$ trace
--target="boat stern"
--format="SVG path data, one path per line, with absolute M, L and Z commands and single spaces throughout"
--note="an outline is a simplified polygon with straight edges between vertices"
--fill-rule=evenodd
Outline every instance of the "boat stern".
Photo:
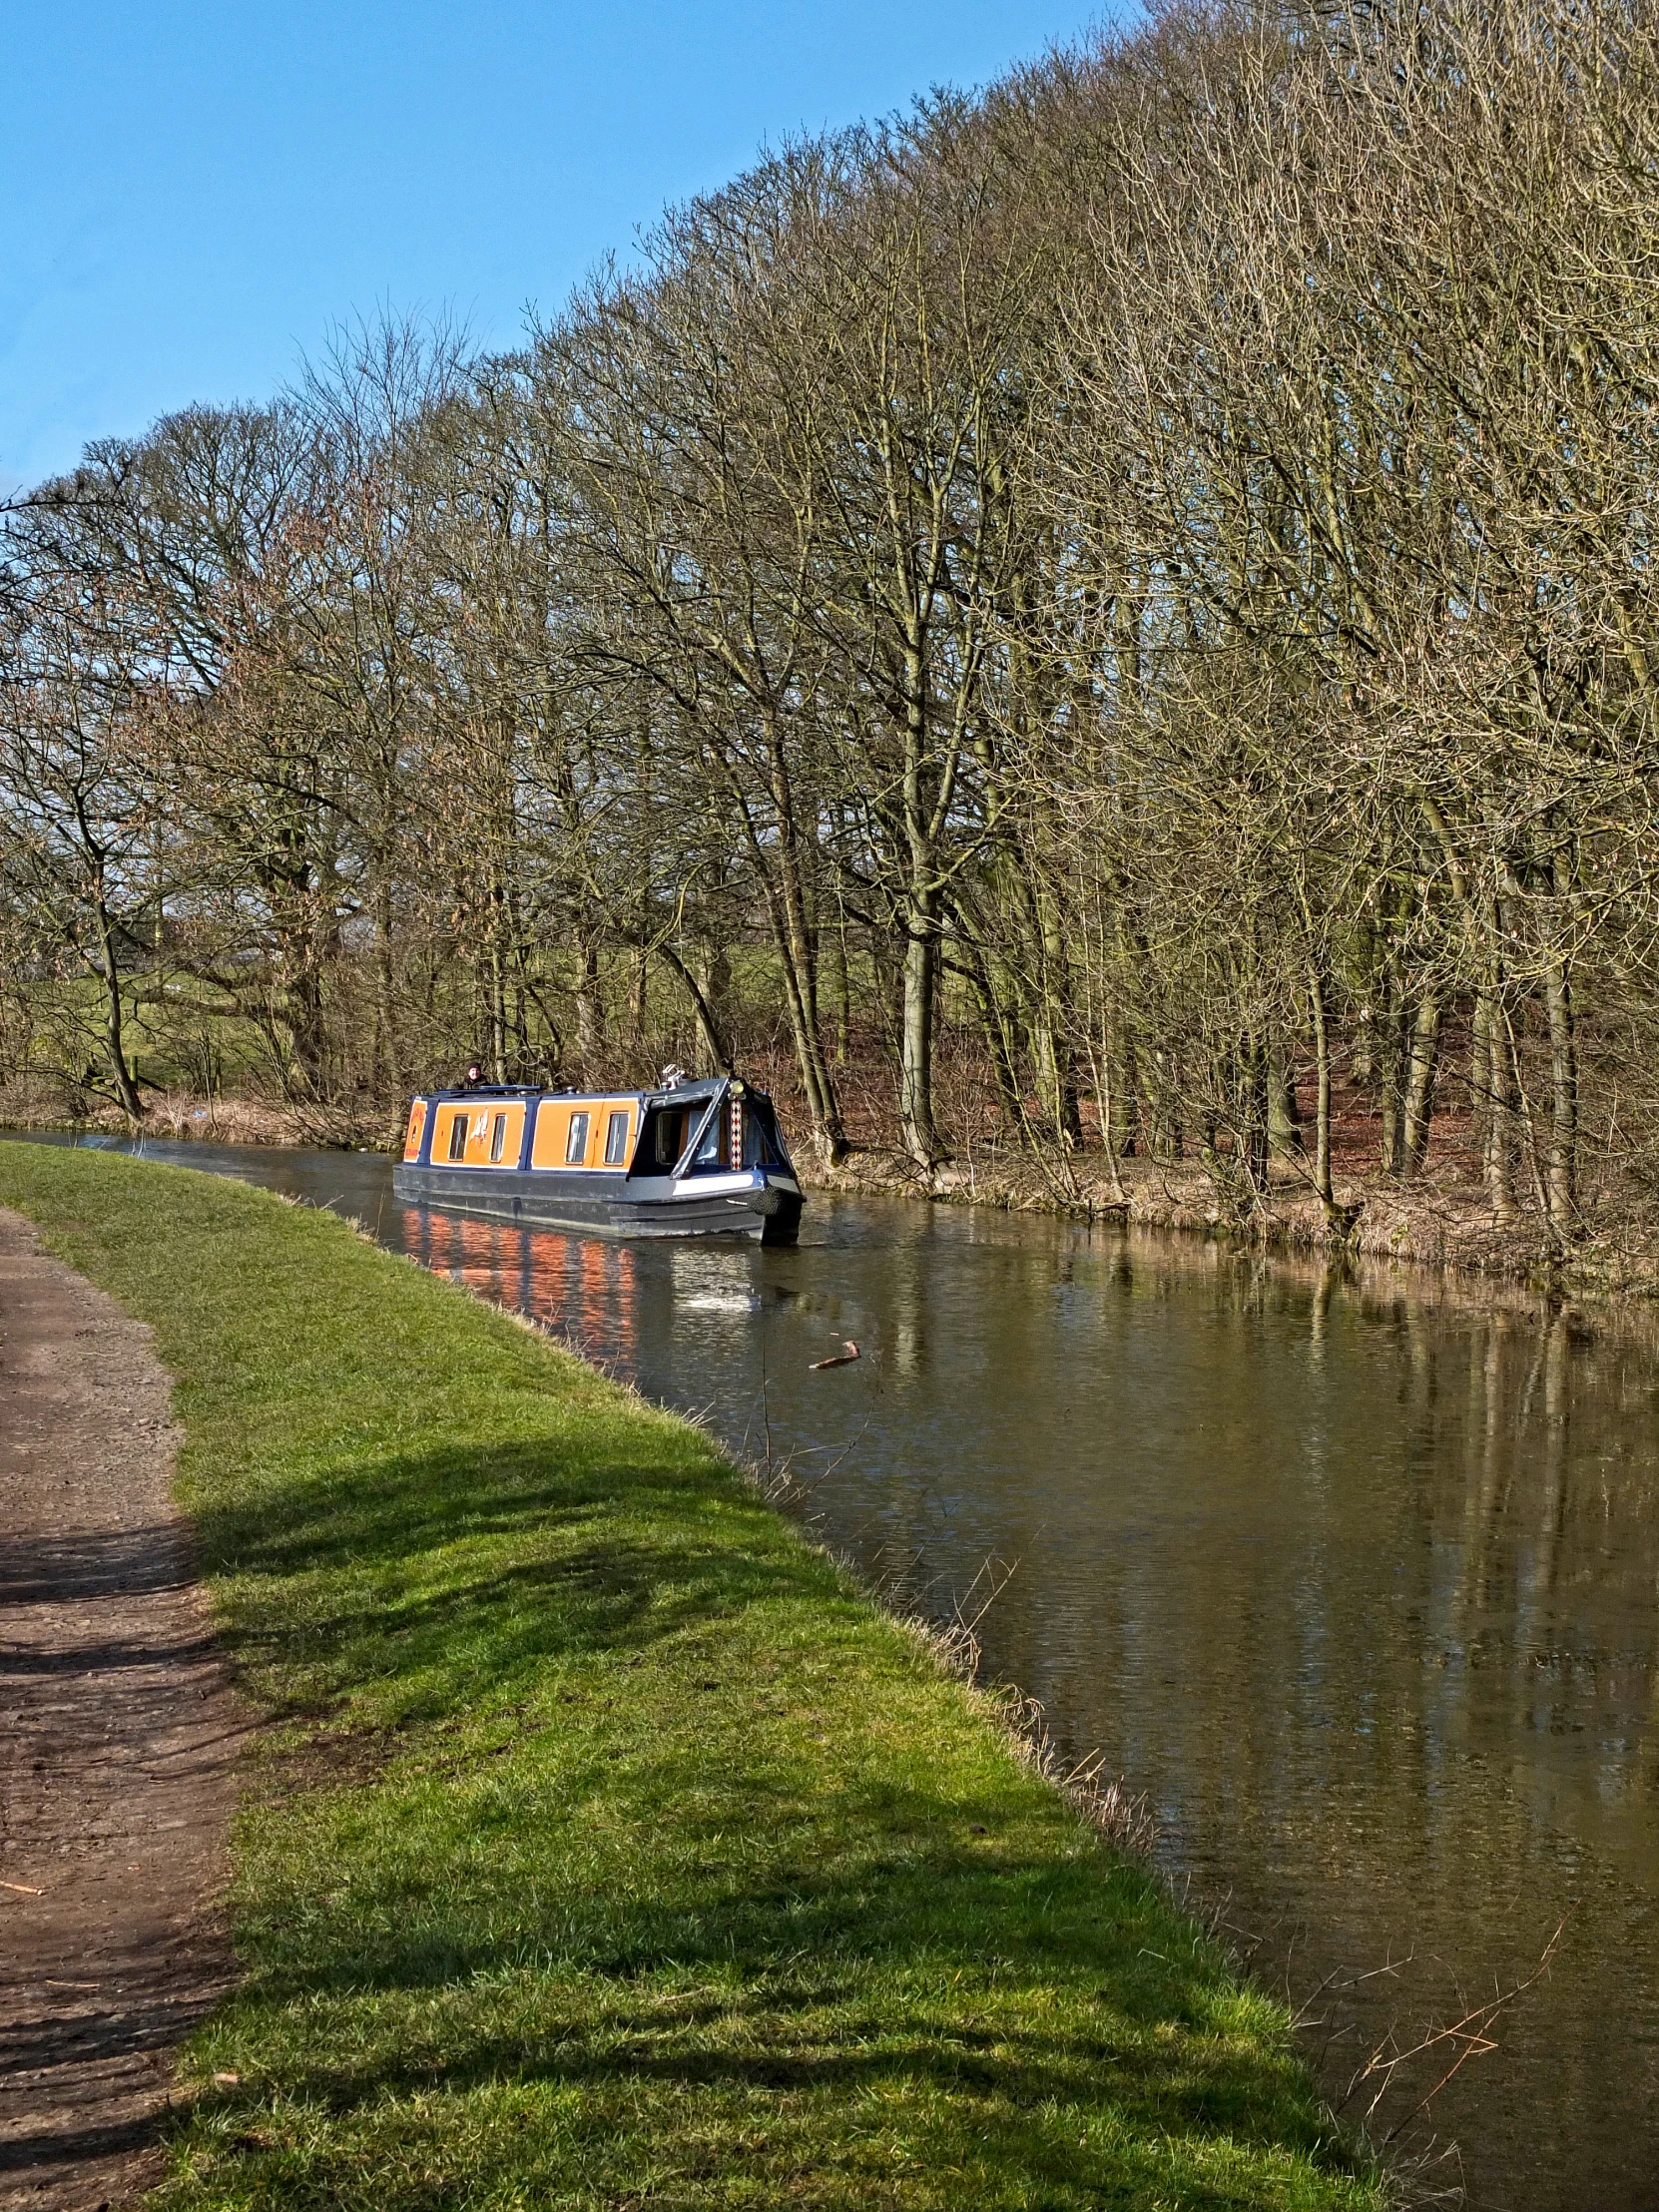
M 801 1219 L 805 1201 L 800 1187 L 792 1175 L 777 1170 L 762 1168 L 754 1171 L 754 1186 L 742 1202 L 761 1218 L 761 1242 L 766 1246 L 793 1246 L 798 1242 Z

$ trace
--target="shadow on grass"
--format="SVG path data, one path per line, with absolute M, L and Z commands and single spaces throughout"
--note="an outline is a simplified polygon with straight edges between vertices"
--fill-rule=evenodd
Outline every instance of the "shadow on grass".
M 466 2095 L 501 2084 L 781 2100 L 915 2092 L 1023 2111 L 1111 2105 L 1149 2130 L 1217 2129 L 1257 2145 L 1312 2152 L 1326 2137 L 1317 2108 L 1271 2033 L 1243 2032 L 1226 1969 L 1140 1869 L 1113 1862 L 963 1714 L 970 1750 L 892 1725 L 892 1706 L 955 1693 L 719 1467 L 666 1468 L 646 1457 L 577 1473 L 541 1443 L 380 1460 L 204 1522 L 212 1548 L 236 1566 L 243 1635 L 295 1636 L 338 1700 L 390 1685 L 405 1726 L 385 1772 L 344 1795 L 353 1838 L 338 1900 L 293 1920 L 282 1901 L 253 1922 L 255 1980 L 238 2008 L 257 2036 L 291 2006 L 338 2009 L 341 2028 L 282 2061 L 282 2090 L 342 2115 L 393 2098 Z M 421 1758 L 443 1731 L 565 1678 L 617 1693 L 560 1728 L 544 1719 L 503 1743 L 499 1768 L 466 1758 L 433 1807 Z M 751 1707 L 763 1687 L 797 1724 L 805 1692 L 777 1629 L 791 1619 L 820 1663 L 835 1616 L 854 1704 L 823 1716 L 828 1746 L 779 1739 Z M 660 1984 L 706 1973 L 720 1993 L 690 2010 Z M 711 1665 L 723 1676 L 705 1727 L 694 1716 Z
M 816 1991 L 792 2049 L 771 1991 L 737 1991 L 708 2031 L 719 2046 L 669 2047 L 660 2021 L 611 2007 L 597 2033 L 546 2025 L 475 2037 L 462 2058 L 320 2069 L 285 2078 L 282 2092 L 340 2120 L 389 2100 L 408 2103 L 438 2095 L 464 2099 L 485 2089 L 580 2090 L 600 2109 L 617 2101 L 666 2107 L 702 2093 L 746 2102 L 825 2099 L 854 2111 L 871 2103 L 956 2104 L 962 2122 L 974 2106 L 1055 2118 L 1111 2110 L 1116 2122 L 1152 2136 L 1222 2134 L 1241 2147 L 1324 2155 L 1336 2173 L 1361 2170 L 1331 2144 L 1330 2132 L 1311 2100 L 1297 2095 L 1291 2066 L 1214 2045 L 1176 2052 L 1152 2038 L 1115 2033 L 1109 2018 L 1069 2033 L 1043 2033 L 1020 2021 L 1013 2005 L 994 2027 L 976 2028 L 909 2009 L 885 1987 L 853 1998 L 828 1991 L 836 2016 L 825 2020 Z
M 676 1469 L 651 1460 L 613 1460 L 597 1473 L 565 1471 L 545 1444 L 516 1443 L 370 1461 L 243 1500 L 202 1500 L 197 1527 L 209 1570 L 237 1580 L 229 1634 L 233 1650 L 250 1665 L 276 1649 L 308 1678 L 301 1702 L 335 1704 L 368 1682 L 384 1690 L 401 1675 L 411 1687 L 408 1717 L 430 1716 L 522 1687 L 525 1675 L 551 1660 L 623 1654 L 700 1625 L 712 1628 L 757 1605 L 851 1603 L 828 1562 L 795 1540 L 718 1465 Z
M 955 2112 L 950 2123 L 983 2145 L 979 2114 L 1031 2115 L 1063 2169 L 1081 2178 L 1091 2162 L 1072 2116 L 1111 2119 L 1147 2138 L 1224 2135 L 1242 2147 L 1312 2156 L 1334 2173 L 1355 2173 L 1286 2052 L 1232 2016 L 1231 1991 L 1211 1960 L 1148 1956 L 1150 1946 L 1179 1939 L 1157 1900 L 1105 1899 L 1099 1863 L 1063 1870 L 1035 1857 L 990 1869 L 938 1847 L 900 1872 L 873 1852 L 853 1874 L 803 1880 L 788 1894 L 711 1895 L 681 1911 L 600 1909 L 592 1949 L 570 1936 L 538 1966 L 512 1963 L 538 1933 L 527 1925 L 495 1944 L 465 1944 L 438 1983 L 418 1949 L 385 1956 L 351 1989 L 326 1989 L 335 1960 L 281 1993 L 339 2028 L 279 2070 L 282 2094 L 350 2129 L 380 2108 L 512 2090 L 582 2091 L 585 2106 L 684 2111 L 688 2098 L 771 2109 L 782 2123 L 803 2098 L 832 2101 L 848 2113 L 898 2107 Z M 960 1813 L 932 1807 L 942 1825 Z

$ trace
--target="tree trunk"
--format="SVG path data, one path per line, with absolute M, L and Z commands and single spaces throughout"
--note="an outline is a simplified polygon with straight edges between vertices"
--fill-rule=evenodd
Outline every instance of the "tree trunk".
M 1328 1225 L 1338 1217 L 1332 1177 L 1332 1058 L 1324 979 L 1316 966 L 1309 970 L 1309 990 L 1316 1063 L 1316 1123 L 1314 1167 L 1315 1187 Z
M 920 900 L 912 909 L 904 956 L 900 1048 L 900 1111 L 905 1149 L 918 1165 L 929 1171 L 944 1157 L 933 1119 L 932 1060 L 937 969 L 936 918 Z
M 850 994 L 844 913 L 831 931 L 830 968 L 833 995 L 833 1050 L 836 1066 L 844 1066 L 848 1057 L 850 1014 Z
M 377 895 L 374 963 L 375 1029 L 371 1083 L 378 1096 L 397 1095 L 403 1090 L 401 1060 L 396 1024 L 390 891 L 389 883 L 383 882 Z
M 1503 969 L 1497 949 L 1503 910 L 1495 900 L 1485 901 L 1480 919 L 1492 952 L 1488 983 L 1476 1003 L 1474 1057 L 1475 1083 L 1484 1094 L 1483 1179 L 1495 1222 L 1505 1226 L 1515 1221 L 1514 1170 L 1515 1110 L 1517 1087 L 1509 1028 L 1502 1000 Z
M 1268 1195 L 1271 1168 L 1270 1135 L 1272 1073 L 1267 1053 L 1259 1039 L 1253 1038 L 1247 1043 L 1241 1096 L 1243 1131 L 1243 1163 L 1253 1198 L 1260 1202 Z
M 763 865 L 759 877 L 780 966 L 804 1095 L 811 1120 L 814 1146 L 826 1164 L 834 1164 L 845 1156 L 848 1146 L 835 1089 L 817 1029 L 811 1002 L 811 979 L 801 969 L 802 938 L 791 917 L 785 892 Z
M 488 1037 L 487 1058 L 492 1081 L 501 1084 L 507 1082 L 507 1031 L 505 986 L 499 936 L 495 923 L 497 916 L 491 910 L 491 936 L 486 959 L 486 990 Z
M 1056 1143 L 1064 1149 L 1075 1150 L 1081 1147 L 1082 1131 L 1074 1058 L 1060 1035 L 1059 1010 L 1064 1003 L 1069 974 L 1065 942 L 1055 899 L 1045 888 L 1027 899 L 1033 931 L 1039 936 L 1043 958 L 1034 985 L 1031 1029 L 1042 1118 L 1051 1124 Z
M 1277 1053 L 1272 1056 L 1269 1067 L 1268 1132 L 1272 1144 L 1284 1154 L 1302 1153 L 1306 1148 L 1293 1070 L 1287 1057 Z
M 964 963 L 979 1012 L 982 1032 L 990 1064 L 999 1120 L 1003 1134 L 1016 1134 L 1021 1125 L 1021 1103 L 1014 1062 L 1014 1045 L 1009 1034 L 1007 1019 L 999 1003 L 982 947 L 970 938 Z
M 578 936 L 577 950 L 578 962 L 576 988 L 576 1052 L 583 1080 L 587 1080 L 592 1074 L 591 1063 L 599 1057 L 603 1038 L 604 1014 L 597 944 L 593 937 L 585 932 Z
M 1400 1174 L 1404 1164 L 1402 1096 L 1407 1055 L 1405 1002 L 1397 955 L 1390 947 L 1384 958 L 1383 1007 L 1379 1029 L 1382 1093 L 1382 1131 L 1381 1164 L 1385 1174 Z
M 1122 1043 L 1121 1073 L 1113 1084 L 1112 1110 L 1104 1133 L 1106 1142 L 1117 1157 L 1132 1158 L 1142 1145 L 1138 1061 L 1133 1039 L 1125 1033 Z
M 1488 1041 L 1488 1077 L 1491 1106 L 1486 1158 L 1486 1181 L 1496 1221 L 1507 1226 L 1518 1217 L 1514 1186 L 1514 1148 L 1517 1089 L 1511 1041 L 1500 1008 L 1492 1007 Z
M 648 1006 L 648 950 L 643 942 L 634 949 L 630 999 L 630 1019 L 632 1034 L 636 1045 L 644 1047 Z
M 1400 1155 L 1401 1172 L 1411 1177 L 1420 1171 L 1426 1155 L 1438 1061 L 1442 1013 L 1441 1002 L 1434 991 L 1423 992 L 1411 1030 L 1403 1098 Z
M 98 912 L 106 1001 L 105 1039 L 108 1064 L 122 1107 L 130 1123 L 136 1126 L 143 1119 L 144 1109 L 133 1074 L 126 1060 L 124 1040 L 124 1009 L 116 947 L 116 933 L 112 919 L 100 896 Z
M 784 955 L 796 1045 L 820 1151 L 830 1164 L 845 1156 L 847 1146 L 837 1096 L 821 1035 L 818 1015 L 816 939 L 810 923 L 793 832 L 785 836 L 779 864 L 779 890 L 768 899 L 780 948 Z
M 733 1073 L 731 1049 L 722 1031 L 716 1011 L 693 970 L 672 945 L 665 943 L 657 948 L 665 963 L 677 977 L 691 999 L 698 1030 L 700 1049 L 715 1069 L 724 1074 Z
M 1551 1115 L 1545 1182 L 1551 1224 L 1560 1236 L 1566 1237 L 1576 1212 L 1576 1153 L 1578 1129 L 1578 1088 L 1574 1010 L 1567 955 L 1553 954 L 1544 968 L 1544 992 L 1550 1041 Z

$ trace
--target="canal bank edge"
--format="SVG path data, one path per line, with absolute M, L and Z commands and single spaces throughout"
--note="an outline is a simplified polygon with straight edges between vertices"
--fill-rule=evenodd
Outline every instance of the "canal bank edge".
M 1305 1179 L 1287 1176 L 1252 1206 L 1228 1212 L 1219 1202 L 1215 1184 L 1199 1164 L 1138 1159 L 1119 1162 L 1116 1177 L 1097 1153 L 1064 1159 L 1014 1149 L 942 1161 L 928 1173 L 900 1152 L 870 1148 L 808 1175 L 806 1189 L 1059 1216 L 1208 1239 L 1231 1247 L 1348 1264 L 1356 1261 L 1523 1287 L 1549 1300 L 1659 1300 L 1659 1221 L 1618 1220 L 1589 1230 L 1569 1248 L 1556 1247 L 1531 1213 L 1506 1226 L 1494 1223 L 1480 1193 L 1458 1182 L 1406 1184 L 1380 1174 L 1340 1185 L 1340 1220 L 1329 1222 Z
M 346 2199 L 385 2206 L 539 2201 L 1000 2207 L 1162 2203 L 1358 2207 L 1382 2202 L 1380 2182 L 1324 2114 L 1277 2003 L 1247 1987 L 1144 1868 L 1113 1855 L 1007 1745 L 990 1704 L 950 1677 L 743 1481 L 694 1426 L 653 1409 L 478 1302 L 367 1245 L 340 1222 L 233 1183 L 102 1154 L 0 1147 L 0 1200 L 34 1218 L 52 1249 L 152 1325 L 186 1430 L 180 1478 L 243 1690 L 268 1717 L 238 1832 L 234 1904 L 243 1985 L 192 2047 L 168 2206 Z

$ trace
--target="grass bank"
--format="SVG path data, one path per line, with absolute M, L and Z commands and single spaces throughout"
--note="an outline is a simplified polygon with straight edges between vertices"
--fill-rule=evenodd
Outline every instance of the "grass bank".
M 1138 1865 L 1114 1857 L 1008 1749 L 989 1710 L 749 1490 L 704 1438 L 444 1284 L 373 1250 L 337 1221 L 225 1181 L 94 1153 L 0 1143 L 0 1199 L 34 1218 L 52 1249 L 154 1325 L 188 1435 L 180 1475 L 246 1694 L 272 1718 L 250 1772 L 234 1902 L 245 1983 L 188 2057 L 195 2087 L 161 2203 L 183 2207 L 826 2207 L 1376 2206 L 1378 2186 L 1332 2136 L 1277 2006 L 1248 1988 Z

